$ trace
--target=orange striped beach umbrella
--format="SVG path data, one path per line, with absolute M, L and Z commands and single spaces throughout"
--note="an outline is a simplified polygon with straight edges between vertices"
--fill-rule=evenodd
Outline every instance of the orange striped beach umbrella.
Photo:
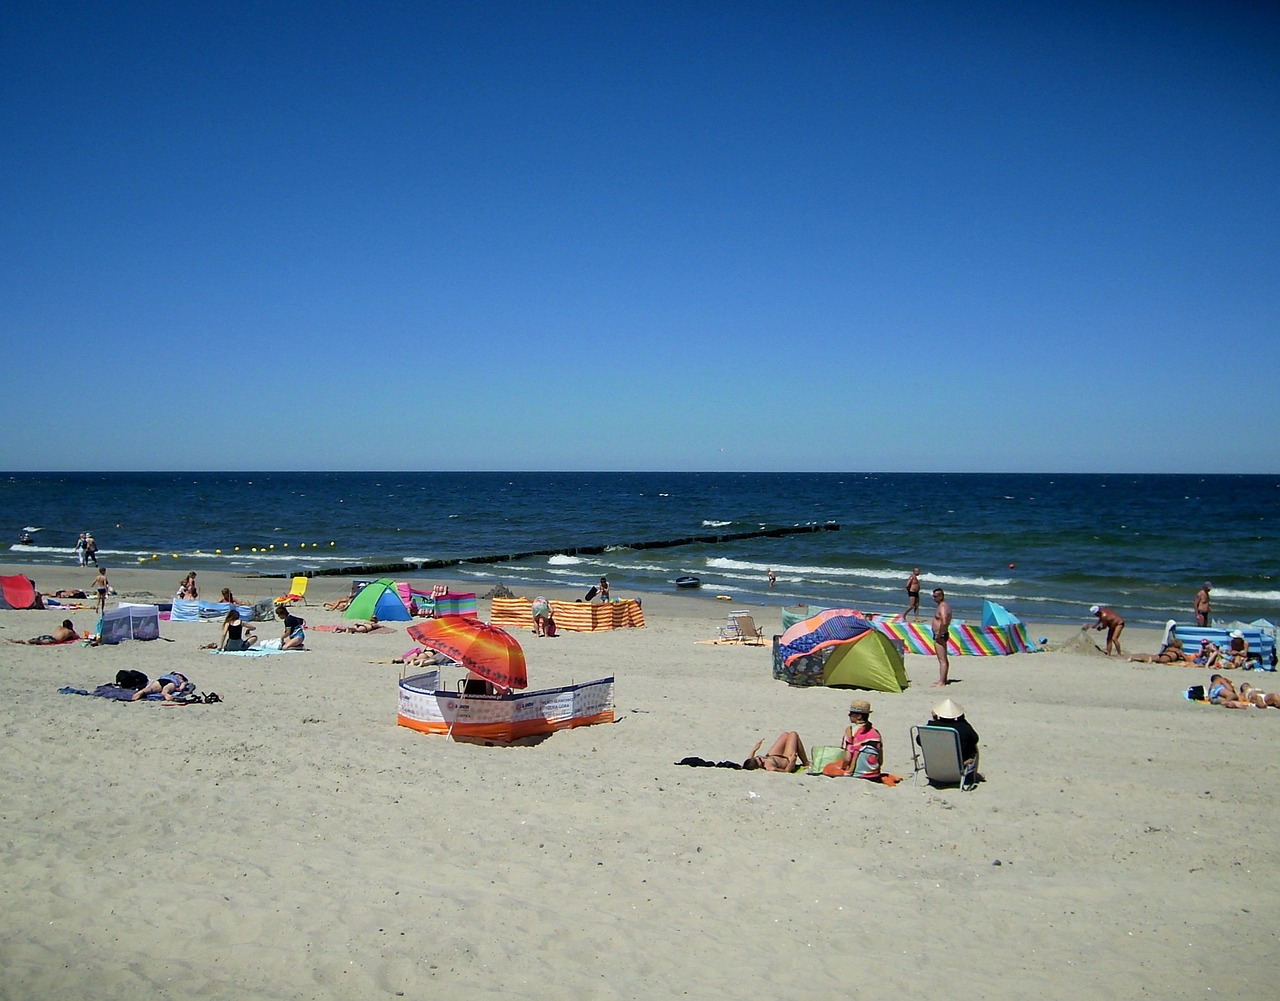
M 504 690 L 523 689 L 528 685 L 525 655 L 519 643 L 512 635 L 501 628 L 470 617 L 447 616 L 411 625 L 406 632 L 418 642 L 459 662 L 470 671 Z

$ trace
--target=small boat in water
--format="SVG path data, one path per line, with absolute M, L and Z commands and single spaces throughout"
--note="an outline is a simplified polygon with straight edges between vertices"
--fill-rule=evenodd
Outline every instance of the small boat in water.
M 700 578 L 690 575 L 685 575 L 675 579 L 674 583 L 676 587 L 686 589 L 697 588 L 701 586 Z

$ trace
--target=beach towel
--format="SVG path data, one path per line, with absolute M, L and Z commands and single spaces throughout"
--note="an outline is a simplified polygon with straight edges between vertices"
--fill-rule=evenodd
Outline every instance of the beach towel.
M 351 632 L 350 628 L 336 625 L 325 624 L 323 625 L 311 625 L 307 627 L 313 631 L 333 633 L 340 632 Z M 379 622 L 376 627 L 361 634 L 365 635 L 379 633 L 391 633 L 396 630 Z
M 820 774 L 833 777 L 853 777 L 871 782 L 877 782 L 892 787 L 902 782 L 902 777 L 887 773 L 872 776 L 852 775 L 846 771 L 843 762 L 832 762 L 824 767 L 820 773 L 809 773 L 813 774 Z
M 296 649 L 282 650 L 277 646 L 271 647 L 255 647 L 243 650 L 208 650 L 210 654 L 246 657 L 262 657 L 271 655 L 301 653 L 306 651 Z
M 718 762 L 711 761 L 695 756 L 690 756 L 682 759 L 674 764 L 682 766 L 723 768 L 737 770 L 741 770 L 742 767 L 740 763 L 726 760 Z
M 85 693 L 96 697 L 119 701 L 132 701 L 137 690 L 110 684 L 98 685 L 94 691 Z M 153 693 L 138 701 L 162 701 L 162 696 L 158 693 Z

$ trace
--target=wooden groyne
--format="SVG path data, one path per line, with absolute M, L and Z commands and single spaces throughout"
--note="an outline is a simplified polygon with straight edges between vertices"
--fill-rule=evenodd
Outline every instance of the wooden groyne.
M 480 555 L 451 559 L 352 566 L 298 572 L 310 576 L 376 576 L 407 573 L 424 570 L 436 570 L 466 564 L 492 564 L 537 557 L 560 555 L 599 555 L 611 549 L 627 549 L 638 550 L 668 548 L 694 544 L 715 544 L 760 538 L 777 538 L 791 535 L 840 530 L 839 523 L 827 523 L 770 528 L 744 532 L 700 535 L 668 540 L 650 540 L 589 546 L 559 547 L 513 553 Z M 286 577 L 290 574 L 275 574 L 270 576 Z

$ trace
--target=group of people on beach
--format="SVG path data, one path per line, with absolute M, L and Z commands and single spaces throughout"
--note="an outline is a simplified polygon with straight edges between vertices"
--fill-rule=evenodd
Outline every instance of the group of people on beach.
M 949 653 L 947 648 L 950 637 L 950 631 L 953 621 L 953 611 L 942 587 L 933 588 L 932 595 L 935 607 L 931 622 L 931 635 L 939 668 L 939 677 L 932 687 L 945 687 L 949 682 Z M 920 617 L 921 568 L 914 567 L 907 579 L 905 587 L 909 602 L 900 617 L 904 621 L 911 615 L 918 621 Z
M 848 713 L 849 723 L 841 737 L 839 756 L 822 767 L 823 774 L 834 776 L 849 776 L 878 781 L 886 779 L 882 770 L 883 752 L 883 738 L 871 722 L 872 706 L 866 699 L 856 699 L 851 702 Z M 763 737 L 757 741 L 740 767 L 744 769 L 791 773 L 810 768 L 813 764 L 797 731 L 784 731 L 764 754 L 759 753 L 764 743 Z M 977 767 L 979 736 L 967 719 L 963 707 L 949 698 L 934 706 L 927 725 L 952 729 L 958 734 L 962 758 L 966 766 Z
M 1168 639 L 1157 654 L 1137 654 L 1127 658 L 1131 662 L 1174 664 L 1224 669 L 1250 669 L 1251 648 L 1248 639 L 1240 629 L 1230 631 L 1227 647 L 1221 647 L 1208 638 L 1201 638 L 1197 652 L 1187 651 L 1181 639 L 1174 636 Z
M 75 546 L 75 553 L 79 567 L 86 567 L 91 563 L 95 566 L 99 566 L 97 557 L 98 549 L 97 543 L 91 533 L 81 532 Z
M 1219 673 L 1214 673 L 1210 679 L 1210 684 L 1204 693 L 1207 702 L 1227 708 L 1239 709 L 1260 708 L 1280 708 L 1280 694 L 1266 693 L 1246 682 L 1241 684 L 1238 689 L 1231 680 Z

